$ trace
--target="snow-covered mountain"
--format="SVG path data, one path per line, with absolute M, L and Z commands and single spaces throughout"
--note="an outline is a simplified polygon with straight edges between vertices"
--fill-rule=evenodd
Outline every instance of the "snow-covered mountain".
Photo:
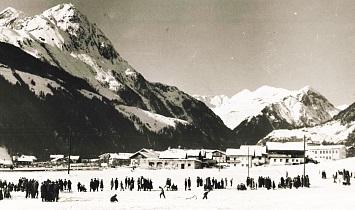
M 344 110 L 350 106 L 346 104 L 342 104 L 344 105 L 336 106 L 336 108 L 340 110 Z
M 252 92 L 248 90 L 244 90 L 235 95 L 230 98 L 226 96 L 212 96 L 214 97 L 194 96 L 199 100 L 205 103 L 218 115 L 229 128 L 234 129 L 242 122 L 262 114 L 266 111 L 270 114 L 270 119 L 275 119 L 279 118 L 283 119 L 288 123 L 294 125 L 295 127 L 312 126 L 328 121 L 340 111 L 328 102 L 329 101 L 319 93 L 309 86 L 307 86 L 298 91 L 290 91 L 285 89 L 266 86 L 263 86 Z
M 208 107 L 212 108 L 216 108 L 222 106 L 224 104 L 228 103 L 229 99 L 230 100 L 227 96 L 223 95 L 212 96 L 208 96 L 192 95 L 195 98 L 200 101 L 204 102 Z
M 114 108 L 120 117 L 125 117 L 133 124 L 133 128 L 146 139 L 150 139 L 148 146 L 159 146 L 158 143 L 151 143 L 151 138 L 147 138 L 147 132 L 151 135 L 158 135 L 162 139 L 170 139 L 164 145 L 181 143 L 200 146 L 223 145 L 230 134 L 230 130 L 224 126 L 223 122 L 204 104 L 174 87 L 158 83 L 149 82 L 120 56 L 111 43 L 97 26 L 89 22 L 85 15 L 81 14 L 72 4 L 62 4 L 46 10 L 42 14 L 31 17 L 22 12 L 9 7 L 0 13 L 0 43 L 6 43 L 12 45 L 1 44 L 0 49 L 1 56 L 0 60 L 1 68 L 0 75 L 13 85 L 27 86 L 37 97 L 45 101 L 52 96 L 57 97 L 59 90 L 61 94 L 76 95 L 73 91 L 90 100 L 99 99 L 102 103 Z M 11 46 L 15 46 L 28 54 L 23 54 Z M 173 140 L 178 134 L 180 142 Z M 6 123 L 0 121 L 0 127 Z M 129 134 L 117 133 L 121 136 Z M 22 63 L 16 62 L 20 58 Z M 131 135 L 138 135 L 132 131 Z M 137 149 L 143 145 L 136 145 Z M 27 55 L 34 56 L 35 60 Z M 95 116 L 101 119 L 104 116 Z M 116 145 L 117 140 L 113 140 Z
M 354 136 L 355 128 L 355 103 L 354 103 L 345 109 L 335 116 L 333 120 L 323 124 L 316 126 L 290 130 L 283 129 L 279 130 L 275 130 L 270 133 L 258 143 L 263 143 L 267 141 L 292 141 L 299 140 L 304 138 L 304 135 L 307 139 L 317 143 L 321 143 L 325 142 L 328 143 L 343 144 L 352 145 L 355 141 L 355 134 Z
M 241 142 L 256 143 L 272 131 L 276 129 L 288 129 L 315 126 L 326 122 L 332 119 L 334 115 L 338 114 L 339 110 L 332 105 L 325 97 L 311 87 L 307 86 L 297 91 L 290 91 L 285 89 L 263 86 L 254 91 L 244 90 L 229 98 L 224 97 L 224 103 L 215 104 L 209 107 L 219 116 L 220 116 L 224 123 L 236 133 L 238 138 Z M 209 105 L 211 100 L 218 97 L 195 97 Z

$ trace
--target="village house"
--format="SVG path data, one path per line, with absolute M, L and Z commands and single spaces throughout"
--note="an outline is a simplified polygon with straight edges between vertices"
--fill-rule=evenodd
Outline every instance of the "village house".
M 235 167 L 239 166 L 244 167 L 250 167 L 262 165 L 267 163 L 267 158 L 266 147 L 262 146 L 254 145 L 243 145 L 238 149 L 228 149 L 226 150 L 227 164 L 228 162 L 230 167 Z
M 143 148 L 135 153 L 129 157 L 131 161 L 130 166 L 135 167 L 136 167 L 140 166 L 141 162 L 142 161 L 149 158 L 150 159 L 154 159 L 159 157 L 159 152 L 155 151 L 151 149 L 147 149 Z
M 130 156 L 134 155 L 131 153 L 106 153 L 101 155 L 100 154 L 99 158 L 101 162 L 101 166 L 115 167 L 118 166 L 129 166 L 131 162 Z M 105 163 L 106 165 L 103 164 Z
M 206 159 L 210 159 L 216 161 L 217 165 L 219 163 L 226 163 L 226 153 L 224 151 L 218 150 L 206 150 Z
M 13 156 L 13 162 L 17 164 L 18 165 L 30 165 L 34 163 L 37 159 L 35 156 L 29 155 L 23 155 L 19 156 Z
M 277 142 L 266 142 L 267 152 L 268 152 L 269 164 L 272 165 L 287 165 L 300 164 L 304 162 L 304 154 L 305 156 L 304 143 L 302 142 L 287 142 L 283 143 Z
M 14 163 L 10 160 L 2 159 L 0 159 L 0 167 L 3 168 L 7 168 L 12 166 L 13 164 Z
M 194 169 L 201 168 L 201 161 L 196 159 L 197 158 L 188 158 L 188 153 L 186 150 L 178 149 L 168 149 L 168 150 L 161 152 L 160 153 L 158 157 L 152 158 L 141 159 L 140 162 L 140 168 L 149 169 Z
M 310 158 L 318 162 L 320 162 L 332 160 L 337 160 L 346 158 L 346 149 L 345 145 L 319 145 L 317 146 L 307 146 L 306 149 L 307 147 L 306 155 Z

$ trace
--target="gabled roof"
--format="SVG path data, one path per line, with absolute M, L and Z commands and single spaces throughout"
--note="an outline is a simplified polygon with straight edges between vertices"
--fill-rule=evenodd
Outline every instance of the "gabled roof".
M 292 151 L 303 151 L 304 149 L 304 143 L 302 142 L 284 142 L 286 143 L 278 142 L 266 142 L 267 149 L 270 151 L 270 150 L 277 151 L 285 151 L 283 150 Z
M 133 158 L 140 154 L 141 155 L 145 158 L 157 158 L 159 155 L 159 153 L 151 149 L 146 149 L 144 148 L 139 151 L 135 153 L 128 158 L 132 158 L 131 159 Z

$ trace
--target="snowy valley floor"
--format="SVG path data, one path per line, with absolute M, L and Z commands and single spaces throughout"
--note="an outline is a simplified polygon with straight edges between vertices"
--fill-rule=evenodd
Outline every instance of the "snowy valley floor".
M 265 190 L 263 187 L 256 190 L 237 191 L 236 185 L 241 182 L 245 183 L 247 168 L 213 169 L 191 170 L 147 170 L 137 169 L 132 172 L 129 168 L 109 169 L 98 171 L 71 171 L 69 176 L 66 171 L 58 172 L 0 172 L 0 179 L 17 183 L 20 177 L 33 178 L 41 182 L 47 179 L 55 180 L 60 178 L 72 180 L 73 186 L 73 192 L 61 192 L 59 202 L 43 202 L 39 199 L 25 199 L 25 192 L 12 192 L 12 198 L 0 201 L 0 209 L 10 210 L 15 209 L 56 209 L 60 210 L 75 209 L 92 210 L 121 209 L 206 209 L 312 209 L 351 209 L 353 205 L 353 198 L 355 190 L 355 178 L 351 179 L 352 185 L 348 186 L 333 183 L 332 175 L 338 170 L 346 169 L 353 173 L 353 178 L 355 171 L 355 159 L 351 158 L 343 160 L 318 164 L 306 164 L 306 173 L 310 178 L 311 188 Z M 250 168 L 250 176 L 257 181 L 258 176 L 269 176 L 277 185 L 281 176 L 285 177 L 287 171 L 288 175 L 292 177 L 303 174 L 303 164 L 294 166 L 271 166 Z M 126 176 L 133 177 L 136 181 L 139 176 L 152 179 L 154 189 L 150 192 L 140 191 L 136 188 L 132 191 L 110 191 L 110 180 L 117 177 L 121 182 Z M 217 179 L 228 178 L 227 189 L 214 190 L 209 193 L 207 200 L 202 200 L 204 189 L 196 186 L 196 179 L 198 175 L 204 179 L 209 176 Z M 104 190 L 97 192 L 77 192 L 75 185 L 79 182 L 83 183 L 88 189 L 91 178 L 104 179 Z M 180 187 L 178 191 L 165 191 L 166 199 L 159 199 L 159 186 L 164 186 L 167 177 Z M 189 177 L 192 181 L 192 191 L 184 191 L 184 179 Z M 116 192 L 119 203 L 112 203 L 108 200 Z M 328 179 L 321 179 L 321 173 L 325 169 Z M 233 187 L 231 187 L 229 181 L 233 177 Z M 197 198 L 191 199 L 195 194 Z

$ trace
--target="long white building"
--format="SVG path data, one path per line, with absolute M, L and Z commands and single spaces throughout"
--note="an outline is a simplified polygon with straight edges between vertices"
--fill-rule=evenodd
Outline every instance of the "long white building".
M 319 162 L 322 162 L 332 160 L 337 160 L 346 158 L 346 149 L 345 145 L 321 145 L 317 146 L 307 146 L 306 153 L 306 155 L 310 158 Z

